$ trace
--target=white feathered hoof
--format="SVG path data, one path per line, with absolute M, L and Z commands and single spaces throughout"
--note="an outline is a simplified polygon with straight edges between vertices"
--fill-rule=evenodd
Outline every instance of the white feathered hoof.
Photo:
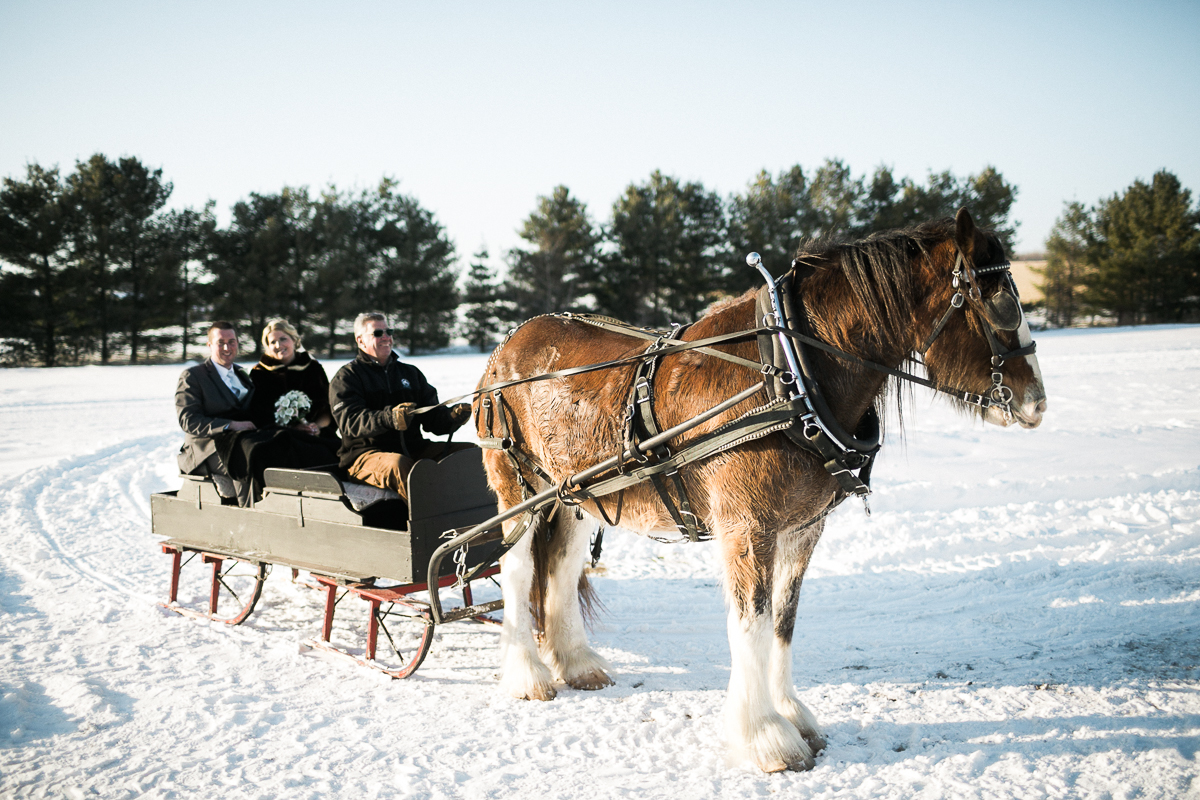
M 591 691 L 598 690 L 616 684 L 603 670 L 595 669 L 584 674 L 567 679 L 566 683 L 573 688 L 578 690 Z
M 826 743 L 815 717 L 805 705 L 797 700 L 788 698 L 778 710 L 790 722 L 795 726 L 813 754 L 817 754 L 825 749 Z
M 540 660 L 524 657 L 522 651 L 512 648 L 503 666 L 500 680 L 502 688 L 509 694 L 518 699 L 549 701 L 554 699 L 557 693 L 550 671 Z
M 774 715 L 756 726 L 745 745 L 746 755 L 758 768 L 765 772 L 778 772 L 786 770 L 801 771 L 812 769 L 815 765 L 814 753 L 796 727 L 782 716 Z
M 601 689 L 614 684 L 608 673 L 611 667 L 605 659 L 589 647 L 581 647 L 568 651 L 557 651 L 552 648 L 542 648 L 540 655 L 549 668 L 553 676 L 575 689 L 588 691 Z

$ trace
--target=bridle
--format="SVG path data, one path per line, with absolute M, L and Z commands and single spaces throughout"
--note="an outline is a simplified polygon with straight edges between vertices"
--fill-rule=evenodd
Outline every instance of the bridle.
M 956 311 L 971 303 L 975 308 L 992 354 L 990 361 L 992 386 L 985 395 L 963 393 L 962 400 L 981 407 L 987 406 L 999 408 L 1007 424 L 1013 420 L 1012 403 L 1015 394 L 1004 382 L 1004 376 L 1001 370 L 1007 360 L 1030 356 L 1036 352 L 1036 344 L 1029 335 L 1027 322 L 1019 301 L 1019 294 L 1011 273 L 1011 264 L 1008 260 L 980 267 L 969 266 L 961 250 L 956 246 L 956 259 L 951 281 L 954 291 L 949 306 L 918 351 L 923 357 L 941 334 Z M 994 273 L 1003 273 L 1006 285 L 986 301 L 982 297 L 977 278 Z M 1018 348 L 1009 349 L 1002 345 L 997 335 L 999 330 L 1024 332 L 1024 338 L 1018 332 Z M 1020 338 L 1030 339 L 1028 344 L 1020 345 Z

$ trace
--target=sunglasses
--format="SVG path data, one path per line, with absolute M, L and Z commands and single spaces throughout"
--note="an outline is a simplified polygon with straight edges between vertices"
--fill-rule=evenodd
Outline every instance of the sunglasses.
M 375 338 L 379 338 L 385 336 L 391 337 L 394 333 L 394 329 L 390 328 L 384 329 L 374 329 L 371 333 Z

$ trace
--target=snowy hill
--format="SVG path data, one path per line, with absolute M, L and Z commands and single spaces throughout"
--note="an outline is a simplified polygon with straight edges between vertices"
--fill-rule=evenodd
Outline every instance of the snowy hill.
M 498 629 L 461 623 L 440 627 L 429 658 L 413 679 L 392 682 L 364 669 L 332 663 L 299 645 L 318 628 L 322 596 L 274 573 L 255 617 L 234 629 L 164 613 L 168 564 L 150 531 L 148 494 L 178 487 L 174 458 L 180 440 L 171 399 L 180 366 L 0 370 L 0 797 L 14 797 L 711 798 L 755 796 L 878 798 L 1172 798 L 1199 795 L 1200 703 L 1200 326 L 1046 332 L 1037 337 L 1049 404 L 1045 423 L 1035 432 L 982 427 L 917 393 L 907 411 L 905 437 L 891 436 L 875 471 L 871 518 L 850 501 L 831 517 L 804 583 L 797 625 L 794 671 L 801 697 L 821 721 L 830 743 L 811 772 L 768 775 L 725 761 L 718 736 L 729 663 L 715 546 L 659 544 L 610 531 L 596 587 L 606 607 L 592 640 L 615 667 L 616 686 L 592 694 L 565 689 L 550 704 L 514 701 L 497 690 Z M 485 356 L 413 358 L 446 397 L 474 387 Z M 364 616 L 355 609 L 341 616 L 347 631 Z

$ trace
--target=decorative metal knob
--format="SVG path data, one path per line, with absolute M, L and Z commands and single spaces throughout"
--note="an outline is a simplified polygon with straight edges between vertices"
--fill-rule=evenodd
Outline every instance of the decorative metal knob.
M 760 255 L 756 252 L 751 252 L 746 257 L 746 262 L 749 267 L 753 268 L 757 268 L 760 264 L 762 260 Z

